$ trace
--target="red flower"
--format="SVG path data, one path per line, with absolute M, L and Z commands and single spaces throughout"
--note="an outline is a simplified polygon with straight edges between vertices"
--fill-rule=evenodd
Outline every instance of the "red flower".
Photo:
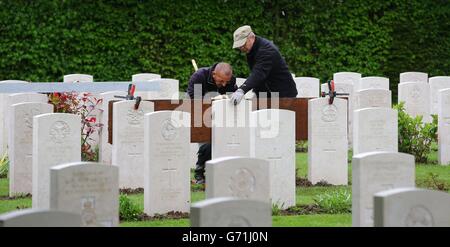
M 87 118 L 86 121 L 89 122 L 95 123 L 96 122 L 96 118 L 94 117 L 89 117 L 91 118 Z

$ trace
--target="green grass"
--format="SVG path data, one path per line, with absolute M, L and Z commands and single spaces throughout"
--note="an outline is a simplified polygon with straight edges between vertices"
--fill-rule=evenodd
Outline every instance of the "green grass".
M 351 226 L 351 214 L 336 214 L 332 215 L 326 214 L 321 214 L 319 215 L 309 215 L 287 216 L 274 216 L 272 222 L 273 226 L 278 227 L 347 227 Z M 189 227 L 190 223 L 188 219 L 180 219 L 174 220 L 161 220 L 126 222 L 121 222 L 120 225 L 122 227 L 162 227 L 166 226 L 181 227 Z
M 0 197 L 8 196 L 9 194 L 9 182 L 7 178 L 0 178 Z
M 32 204 L 31 198 L 18 198 L 20 199 L 8 200 L 0 200 L 0 214 L 16 210 L 18 209 L 29 208 L 33 205 Z
M 336 214 L 332 215 L 326 214 L 320 214 L 318 215 L 307 215 L 285 216 L 273 216 L 273 220 L 272 222 L 273 226 L 284 227 L 351 227 L 351 214 Z
M 311 215 L 281 216 L 273 216 L 273 226 L 288 226 L 311 227 L 325 227 L 323 226 L 342 227 L 351 226 L 351 214 L 313 214 Z M 426 187 L 422 185 L 430 181 L 430 173 L 437 175 L 438 182 L 443 183 L 450 188 L 450 166 L 445 166 L 437 165 L 437 159 L 435 148 L 430 156 L 430 164 L 416 164 L 416 184 L 420 187 Z M 308 205 L 314 203 L 314 197 L 326 193 L 343 189 L 351 192 L 351 186 L 333 186 L 329 187 L 315 186 L 310 187 L 296 187 L 296 205 Z M 11 200 L 4 198 L 8 196 L 8 179 L 2 178 L 0 181 L 0 198 L 0 214 L 18 209 L 31 207 L 31 198 L 20 198 Z M 150 227 L 173 226 L 190 226 L 189 219 L 159 219 L 148 221 L 135 221 L 121 222 L 119 226 L 130 227 Z M 297 153 L 296 158 L 297 176 L 307 178 L 307 153 Z M 137 205 L 143 210 L 144 202 L 143 193 L 139 194 L 128 195 L 132 202 Z M 201 191 L 191 192 L 191 202 L 194 203 L 205 199 L 205 193 Z M 349 183 L 351 180 L 351 163 L 348 167 L 349 173 Z

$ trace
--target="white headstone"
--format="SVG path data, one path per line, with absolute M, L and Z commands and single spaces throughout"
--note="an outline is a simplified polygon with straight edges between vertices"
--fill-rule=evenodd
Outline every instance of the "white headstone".
M 409 82 L 422 82 L 427 83 L 428 81 L 428 75 L 427 73 L 419 72 L 403 72 L 405 73 L 400 73 L 400 83 Z
M 196 163 L 198 160 L 198 151 L 201 144 L 202 143 L 190 143 L 191 156 L 191 160 L 190 162 L 191 166 L 190 167 L 195 169 L 196 167 Z
M 82 226 L 100 226 L 105 227 L 118 226 L 119 222 L 119 197 L 118 174 L 118 168 L 114 166 L 97 163 L 87 162 L 76 162 L 55 166 L 50 169 L 50 210 L 58 210 L 75 213 L 81 215 L 82 222 Z
M 233 157 L 226 157 L 211 160 L 206 162 L 205 171 L 206 184 L 205 189 L 206 199 L 209 199 L 217 197 L 235 197 L 243 199 L 250 199 L 262 201 L 271 204 L 270 195 L 270 178 L 269 174 L 270 166 L 269 162 L 264 160 L 255 158 Z
M 81 227 L 81 215 L 67 212 L 48 210 L 25 209 L 23 210 L 18 210 L 0 215 L 0 227 Z
M 8 97 L 9 94 L 5 93 L 0 93 L 0 104 L 1 108 L 0 113 L 0 155 L 4 155 L 7 151 L 7 145 L 8 139 L 7 132 L 7 128 L 5 119 L 7 118 L 7 107 L 5 107 L 9 104 L 7 103 Z M 0 83 L 28 83 L 27 81 L 15 80 L 3 80 L 5 81 L 0 81 Z
M 318 78 L 308 77 L 295 77 L 294 80 L 296 84 L 297 92 L 298 90 L 297 98 L 314 98 L 319 97 L 320 86 L 320 82 Z
M 370 152 L 368 153 L 362 153 L 353 157 L 352 164 L 352 226 L 357 227 L 370 227 L 374 225 L 373 204 L 373 197 L 375 193 L 386 190 L 403 187 L 415 187 L 415 169 L 414 156 L 409 154 L 392 152 Z
M 216 198 L 204 200 L 196 203 L 191 206 L 191 211 L 190 215 L 191 227 L 268 227 L 272 226 L 271 205 L 268 203 L 260 201 L 234 198 L 230 197 L 222 197 L 220 198 Z
M 92 75 L 84 74 L 69 74 L 63 76 L 63 82 L 66 83 L 72 83 L 81 82 L 79 83 L 88 82 L 93 82 L 93 77 Z
M 12 105 L 10 109 L 9 126 L 10 133 L 9 138 L 9 188 L 9 195 L 12 196 L 18 193 L 32 193 L 32 157 L 33 147 L 32 143 L 33 129 L 33 117 L 41 114 L 53 112 L 53 105 L 45 103 L 27 102 Z
M 138 73 L 140 74 L 136 74 L 132 75 L 132 80 L 133 82 L 138 81 L 145 81 L 157 79 L 161 79 L 161 75 L 153 73 Z
M 365 108 L 374 107 L 378 107 L 391 108 L 392 106 L 392 101 L 391 92 L 390 90 L 382 89 L 365 89 L 357 92 L 355 92 L 355 105 L 354 110 Z
M 400 188 L 379 192 L 374 195 L 374 227 L 450 227 L 450 195 L 445 192 L 421 189 L 409 188 Z
M 398 152 L 398 114 L 396 110 L 389 108 L 364 108 L 354 111 L 353 151 L 353 155 L 356 155 L 360 153 L 378 151 L 383 151 Z
M 149 215 L 162 214 L 172 211 L 189 212 L 190 200 L 190 166 L 186 163 L 190 158 L 190 114 L 185 112 L 177 111 L 160 111 L 156 112 L 145 114 L 145 129 L 144 133 L 145 139 L 145 159 L 144 179 L 145 183 L 144 188 L 144 212 Z
M 401 102 L 401 101 L 405 102 L 405 110 L 410 116 L 415 117 L 421 114 L 423 117 L 423 121 L 427 123 L 432 121 L 430 114 L 430 87 L 428 83 L 418 82 L 406 82 L 398 85 L 398 101 Z
M 383 77 L 371 76 L 373 77 L 365 77 L 361 78 L 360 83 L 359 90 L 370 89 L 383 89 L 388 90 L 390 89 L 389 82 L 389 78 Z
M 335 83 L 335 84 L 346 83 L 353 85 L 353 87 L 354 91 L 358 91 L 360 87 L 361 74 L 360 73 L 352 72 L 339 72 L 333 74 L 333 79 Z
M 450 165 L 450 89 L 447 89 L 439 91 L 439 95 L 438 128 L 438 160 L 440 164 L 445 165 Z
M 11 105 L 19 103 L 30 102 L 34 102 L 47 103 L 48 99 L 47 95 L 43 94 L 33 93 L 16 93 L 14 94 L 8 94 L 10 95 L 5 94 L 5 98 L 6 100 L 3 109 L 5 116 L 4 123 L 3 123 L 5 127 L 4 134 L 4 135 L 7 141 L 8 140 L 9 127 L 9 119 L 11 118 L 10 113 L 11 115 L 10 109 Z
M 355 106 L 355 92 L 353 84 L 349 83 L 342 83 L 344 82 L 336 83 L 335 81 L 335 91 L 338 93 L 345 93 L 350 95 L 346 95 L 338 96 L 340 98 L 346 98 L 347 100 L 347 118 L 348 124 L 347 122 L 348 141 L 349 147 L 352 147 L 353 135 L 352 133 L 353 131 L 352 123 L 353 119 L 353 113 Z M 323 93 L 324 92 L 328 93 L 328 86 L 326 83 L 321 85 L 321 89 Z
M 285 209 L 295 205 L 296 201 L 296 180 L 295 173 L 296 167 L 295 144 L 295 112 L 287 110 L 271 109 L 253 111 L 251 115 L 255 128 L 252 134 L 251 156 L 257 158 L 263 159 L 269 162 L 270 166 L 270 182 L 271 198 L 272 204 L 276 204 L 280 208 Z
M 113 104 L 113 132 L 112 165 L 115 165 L 119 167 L 119 188 L 143 188 L 144 184 L 144 114 L 149 113 L 154 111 L 154 102 L 144 101 L 140 102 L 138 110 L 134 110 L 135 101 L 131 100 L 129 101 L 121 101 Z
M 102 103 L 99 108 L 99 120 L 102 125 L 100 129 L 99 152 L 99 162 L 106 164 L 112 164 L 112 145 L 108 142 L 109 126 L 109 102 L 115 100 L 123 100 L 114 96 L 126 96 L 126 92 L 122 91 L 110 91 L 99 94 L 99 98 L 102 98 Z
M 79 162 L 81 159 L 81 119 L 79 115 L 63 113 L 50 113 L 38 115 L 33 117 L 33 156 L 32 181 L 33 185 L 32 194 L 32 202 L 33 208 L 44 209 L 49 209 L 49 194 L 50 172 L 51 167 L 65 163 L 74 162 Z
M 243 100 L 236 106 L 228 99 L 213 101 L 212 104 L 212 159 L 229 156 L 243 156 L 250 157 L 250 115 L 252 108 L 251 103 L 253 102 L 247 100 Z
M 435 76 L 437 77 L 433 77 L 429 78 L 430 92 L 430 96 L 431 114 L 438 114 L 438 94 L 440 90 L 445 89 L 449 89 L 450 87 L 450 76 Z
M 347 158 L 348 154 L 347 123 L 347 103 L 345 99 L 336 98 L 331 106 L 328 102 L 328 98 L 313 99 L 308 101 L 308 180 L 314 184 L 322 180 L 335 185 L 347 185 L 348 181 L 348 169 Z
M 174 79 L 155 79 L 154 82 L 158 82 L 159 84 L 160 89 L 157 91 L 147 91 L 149 99 L 169 99 L 178 100 L 179 98 L 179 81 Z

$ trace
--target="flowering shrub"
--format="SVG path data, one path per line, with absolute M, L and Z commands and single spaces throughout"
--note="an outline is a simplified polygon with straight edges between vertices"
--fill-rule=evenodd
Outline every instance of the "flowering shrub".
M 93 146 L 93 135 L 98 135 L 102 124 L 98 122 L 96 117 L 92 114 L 102 102 L 102 99 L 98 99 L 90 93 L 82 93 L 72 92 L 68 93 L 64 92 L 65 93 L 53 93 L 49 95 L 49 103 L 53 104 L 55 108 L 55 112 L 76 114 L 81 116 L 81 143 L 82 161 L 98 161 L 98 148 Z

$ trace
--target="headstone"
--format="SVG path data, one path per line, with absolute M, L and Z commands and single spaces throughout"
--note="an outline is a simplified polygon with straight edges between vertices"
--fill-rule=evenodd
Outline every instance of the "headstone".
M 81 227 L 81 215 L 67 212 L 48 210 L 25 209 L 23 210 L 18 210 L 0 215 L 0 227 Z
M 360 73 L 352 72 L 339 72 L 333 74 L 333 79 L 335 84 L 346 83 L 353 85 L 353 87 L 354 91 L 358 91 L 360 87 L 361 74 Z
M 347 128 L 348 144 L 351 149 L 352 146 L 353 136 L 352 131 L 353 133 L 353 113 L 355 106 L 355 92 L 353 84 L 349 83 L 345 83 L 341 82 L 337 83 L 335 81 L 335 91 L 338 93 L 346 93 L 350 95 L 345 95 L 338 97 L 341 98 L 346 98 L 347 100 Z M 328 93 L 328 85 L 326 84 L 322 84 L 321 86 L 322 92 L 324 92 Z
M 157 79 L 161 79 L 161 75 L 153 73 L 138 73 L 140 74 L 136 74 L 132 75 L 132 80 L 133 82 L 138 81 L 145 81 Z
M 356 155 L 360 153 L 378 151 L 383 151 L 398 152 L 398 115 L 396 110 L 389 108 L 364 108 L 355 111 L 354 116 L 353 155 Z
M 294 80 L 296 84 L 297 90 L 298 91 L 297 98 L 315 98 L 319 97 L 320 86 L 320 82 L 318 78 L 308 77 L 295 77 Z
M 105 227 L 118 226 L 119 222 L 119 197 L 118 174 L 118 168 L 114 166 L 90 162 L 76 162 L 55 166 L 50 169 L 50 209 L 70 212 L 81 215 L 82 222 L 81 226 L 100 226 Z
M 271 204 L 270 197 L 270 178 L 269 174 L 270 166 L 269 162 L 264 160 L 255 158 L 233 157 L 226 157 L 222 158 L 214 159 L 206 162 L 205 171 L 206 184 L 205 189 L 206 199 L 209 199 L 217 197 L 235 197 L 243 199 L 250 199 L 262 201 Z
M 382 89 L 389 90 L 390 88 L 389 82 L 389 78 L 383 77 L 372 76 L 370 77 L 365 77 L 361 78 L 359 88 L 359 90 L 370 89 Z
M 7 141 L 8 141 L 9 131 L 9 127 L 10 109 L 11 105 L 19 103 L 29 102 L 33 102 L 48 103 L 48 99 L 47 95 L 43 94 L 33 93 L 15 93 L 13 94 L 5 95 L 6 100 L 4 106 L 3 110 L 6 117 L 5 116 L 4 123 L 5 129 L 4 134 Z
M 144 184 L 144 114 L 149 113 L 154 111 L 154 103 L 149 101 L 141 101 L 138 110 L 134 110 L 135 101 L 131 100 L 129 101 L 121 101 L 113 104 L 113 137 L 112 160 L 112 165 L 115 165 L 119 167 L 119 188 L 130 188 L 134 189 L 139 188 L 143 188 Z
M 449 89 L 450 87 L 450 76 L 435 76 L 437 77 L 433 77 L 429 78 L 430 92 L 430 96 L 431 114 L 438 114 L 439 105 L 438 100 L 438 94 L 440 90 L 445 89 Z
M 198 151 L 201 144 L 202 143 L 190 143 L 191 156 L 190 167 L 194 169 L 196 168 L 196 163 L 198 160 Z
M 241 199 L 229 197 L 223 197 L 219 198 L 216 198 L 204 200 L 191 205 L 191 211 L 190 215 L 191 227 L 268 227 L 272 226 L 271 207 L 269 203 L 253 200 Z
M 229 156 L 243 156 L 250 157 L 250 115 L 252 108 L 251 103 L 253 102 L 247 100 L 243 100 L 236 106 L 228 99 L 212 101 L 212 159 Z
M 428 83 L 418 82 L 406 82 L 398 85 L 398 101 L 401 102 L 401 101 L 405 102 L 405 110 L 410 116 L 415 117 L 422 114 L 423 120 L 426 124 L 432 121 L 430 114 L 430 98 L 429 100 L 430 94 L 430 87 Z
M 378 107 L 391 108 L 392 106 L 392 101 L 391 92 L 390 90 L 382 89 L 365 89 L 357 92 L 355 92 L 355 105 L 354 110 L 363 109 L 361 108 Z
M 139 73 L 141 74 L 136 74 L 132 75 L 132 82 L 145 81 L 149 81 L 154 80 L 161 79 L 161 75 L 152 73 Z M 140 91 L 139 88 L 138 88 L 135 93 L 136 98 L 138 96 L 139 96 L 143 99 L 147 100 L 151 99 L 152 95 L 148 92 L 144 91 Z
M 49 209 L 49 198 L 50 168 L 64 163 L 75 162 L 81 161 L 81 119 L 79 115 L 63 113 L 49 113 L 38 115 L 33 117 L 33 152 L 32 181 L 33 185 L 32 192 L 32 207 L 38 209 Z
M 33 129 L 33 117 L 41 114 L 53 112 L 53 105 L 45 103 L 29 102 L 25 103 L 13 104 L 10 109 L 9 126 L 10 133 L 9 138 L 9 188 L 9 195 L 12 196 L 19 193 L 32 193 L 32 157 L 33 147 L 32 143 Z
M 370 227 L 374 225 L 373 204 L 373 197 L 375 193 L 390 189 L 405 187 L 415 187 L 415 169 L 414 156 L 409 154 L 392 152 L 369 152 L 353 156 L 352 163 L 352 226 L 357 227 Z
M 0 104 L 1 108 L 0 113 L 0 155 L 3 156 L 7 151 L 7 147 L 8 137 L 6 133 L 7 133 L 7 128 L 5 119 L 7 118 L 7 110 L 6 106 L 9 104 L 7 104 L 8 96 L 10 94 L 4 93 L 0 93 Z M 5 81 L 0 81 L 1 84 L 6 83 L 28 83 L 27 81 L 15 80 L 3 80 Z
M 440 164 L 445 165 L 450 165 L 450 89 L 447 89 L 439 91 L 439 95 L 438 128 L 438 160 Z
M 179 98 L 179 81 L 174 79 L 158 79 L 153 81 L 155 81 L 159 82 L 160 90 L 158 91 L 147 91 L 149 99 L 157 100 L 158 99 L 167 99 L 178 100 Z
M 450 195 L 445 192 L 421 189 L 409 188 L 400 188 L 379 192 L 374 195 L 374 227 L 450 227 Z
M 348 154 L 347 123 L 347 103 L 345 99 L 336 98 L 331 106 L 328 102 L 328 98 L 313 99 L 308 101 L 308 180 L 315 184 L 323 180 L 331 184 L 338 185 L 347 185 L 348 181 L 348 171 L 347 158 Z
M 428 75 L 427 73 L 419 72 L 403 72 L 405 73 L 400 73 L 400 83 L 409 82 L 420 82 L 427 83 L 428 81 Z
M 92 75 L 84 74 L 69 74 L 63 76 L 63 82 L 66 83 L 72 83 L 81 82 L 79 83 L 88 82 L 93 82 L 93 77 Z
M 256 127 L 252 132 L 251 151 L 252 157 L 263 159 L 269 162 L 270 166 L 270 190 L 272 204 L 276 204 L 279 208 L 284 209 L 295 205 L 296 201 L 296 178 L 295 133 L 295 112 L 287 110 L 271 109 L 267 109 L 251 112 L 253 124 L 251 125 Z
M 93 108 L 93 110 L 85 117 L 90 118 L 95 118 L 96 120 L 100 118 L 99 106 L 95 105 L 95 101 L 98 96 L 98 93 L 83 92 L 79 92 L 77 97 L 79 101 L 79 107 L 87 106 L 85 109 L 89 109 Z M 87 83 L 94 82 L 92 75 L 84 74 L 69 74 L 63 76 L 63 83 Z M 89 134 L 89 138 L 87 139 L 87 143 L 94 149 L 99 145 L 100 133 L 96 131 L 92 132 L 94 133 Z M 91 131 L 91 128 L 87 126 L 83 130 L 83 134 L 86 135 Z M 87 100 L 84 99 L 87 98 Z
M 145 129 L 144 133 L 145 139 L 144 161 L 145 165 L 144 174 L 144 212 L 149 215 L 162 214 L 172 211 L 189 212 L 190 200 L 190 167 L 186 162 L 190 160 L 190 114 L 185 112 L 177 111 L 159 111 L 157 112 L 149 113 L 145 115 Z
M 99 120 L 102 125 L 100 129 L 99 150 L 99 162 L 106 164 L 112 164 L 112 145 L 108 142 L 109 124 L 109 102 L 113 100 L 122 100 L 119 98 L 114 97 L 117 96 L 126 96 L 127 92 L 121 91 L 110 91 L 108 92 L 100 93 L 98 97 L 102 99 L 102 103 L 99 108 Z

